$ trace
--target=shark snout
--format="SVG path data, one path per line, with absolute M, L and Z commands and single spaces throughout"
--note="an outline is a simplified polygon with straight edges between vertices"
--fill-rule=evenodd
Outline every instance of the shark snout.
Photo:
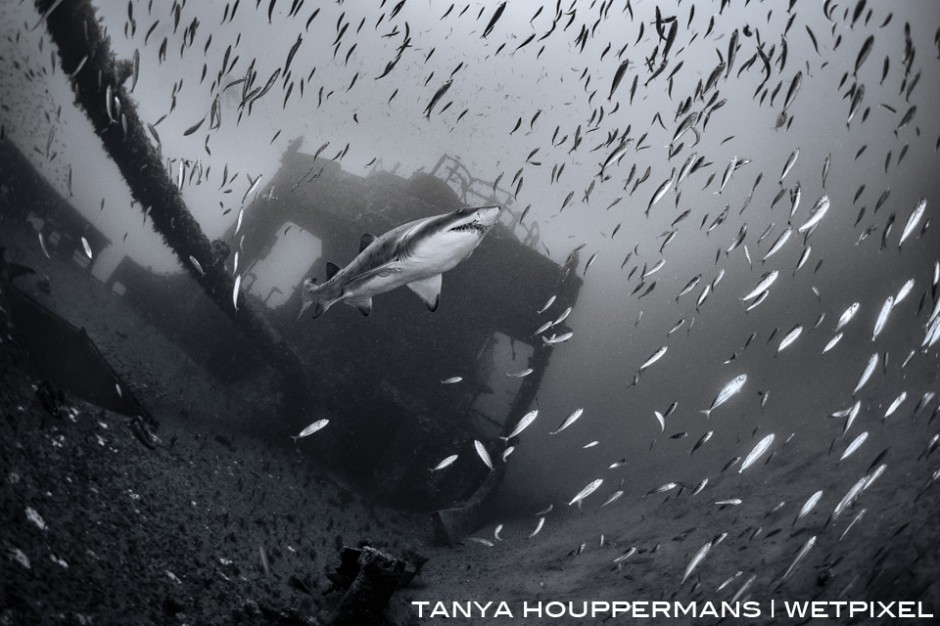
M 501 206 L 489 206 L 477 209 L 477 218 L 480 223 L 485 226 L 490 227 L 496 224 L 499 218 L 501 211 Z

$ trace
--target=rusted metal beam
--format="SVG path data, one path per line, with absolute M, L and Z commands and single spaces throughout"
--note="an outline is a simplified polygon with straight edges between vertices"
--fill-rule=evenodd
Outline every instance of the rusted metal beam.
M 233 305 L 234 277 L 223 267 L 227 254 L 219 250 L 224 246 L 213 246 L 187 208 L 178 189 L 162 166 L 161 158 L 146 136 L 145 126 L 123 84 L 129 73 L 129 63 L 116 61 L 108 38 L 102 30 L 90 0 L 72 0 L 60 3 L 55 0 L 36 0 L 35 4 L 59 53 L 62 69 L 70 78 L 78 103 L 84 110 L 105 149 L 117 166 L 142 210 L 151 218 L 154 228 L 178 257 L 193 278 L 209 296 L 261 350 L 289 382 L 289 389 L 301 388 L 303 368 L 297 355 L 266 320 L 243 297 L 237 308 Z M 201 273 L 191 259 L 195 259 L 202 268 Z

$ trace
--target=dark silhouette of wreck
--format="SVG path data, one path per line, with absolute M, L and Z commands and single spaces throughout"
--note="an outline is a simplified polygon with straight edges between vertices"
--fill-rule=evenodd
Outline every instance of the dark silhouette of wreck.
M 379 235 L 406 221 L 470 206 L 499 204 L 508 209 L 500 225 L 490 233 L 470 259 L 444 275 L 440 307 L 431 314 L 409 290 L 401 289 L 376 297 L 374 313 L 367 318 L 351 307 L 335 307 L 318 319 L 296 319 L 301 306 L 299 289 L 272 314 L 283 336 L 296 346 L 306 366 L 314 393 L 334 409 L 345 426 L 326 452 L 336 464 L 353 463 L 376 491 L 399 501 L 444 505 L 470 495 L 488 472 L 474 451 L 473 439 L 495 442 L 487 447 L 498 465 L 503 447 L 495 437 L 506 434 L 532 404 L 553 349 L 533 333 L 544 320 L 535 314 L 552 294 L 557 296 L 550 314 L 555 315 L 575 303 L 582 280 L 575 275 L 576 253 L 562 267 L 535 249 L 537 230 L 518 226 L 520 217 L 511 207 L 511 194 L 472 177 L 457 160 L 444 155 L 430 173 L 417 173 L 406 179 L 389 172 L 375 171 L 363 178 L 343 171 L 338 162 L 316 159 L 299 151 L 300 141 L 293 142 L 283 157 L 281 168 L 246 209 L 240 232 L 245 234 L 244 242 L 230 230 L 231 246 L 240 248 L 246 284 L 251 285 L 255 265 L 271 253 L 280 234 L 292 224 L 320 238 L 322 253 L 306 274 L 324 280 L 328 260 L 344 265 L 356 255 L 362 233 Z M 494 348 L 507 342 L 530 355 L 513 366 L 533 369 L 526 378 L 508 379 L 507 371 L 494 368 Z M 432 475 L 427 470 L 452 452 L 461 454 L 453 471 Z M 494 403 L 492 386 L 511 380 L 519 381 L 507 401 Z M 459 384 L 441 385 L 442 378 L 463 376 Z M 560 334 L 568 330 L 563 323 L 552 330 Z
M 534 330 L 576 302 L 582 280 L 574 274 L 579 259 L 576 252 L 561 266 L 537 250 L 537 229 L 522 226 L 510 193 L 472 177 L 456 159 L 444 156 L 429 173 L 414 173 L 409 179 L 377 169 L 364 178 L 345 172 L 337 161 L 318 159 L 299 151 L 301 140 L 294 141 L 283 157 L 278 173 L 254 192 L 236 235 L 234 226 L 214 245 L 230 268 L 237 250 L 243 298 L 251 300 L 299 356 L 304 366 L 305 401 L 289 409 L 278 424 L 264 424 L 264 431 L 282 440 L 321 416 L 331 418 L 329 430 L 303 444 L 324 463 L 347 473 L 368 493 L 389 502 L 432 510 L 462 502 L 481 503 L 502 477 L 501 440 L 532 405 L 553 351 Z M 421 217 L 484 204 L 501 204 L 506 210 L 500 224 L 484 240 L 472 257 L 445 275 L 440 306 L 432 314 L 410 290 L 401 289 L 376 297 L 373 314 L 365 317 L 351 307 L 335 307 L 318 319 L 296 318 L 301 306 L 299 284 L 282 305 L 264 309 L 272 294 L 255 295 L 251 288 L 258 268 L 273 253 L 284 230 L 296 227 L 320 239 L 322 252 L 304 274 L 324 280 L 327 259 L 343 266 L 356 255 L 362 233 L 381 234 L 400 224 Z M 159 277 L 126 257 L 105 283 L 222 382 L 233 383 L 256 374 L 264 361 L 248 342 L 233 339 L 240 332 L 209 298 L 193 288 L 192 278 L 185 274 Z M 436 516 L 445 539 L 473 529 L 464 506 L 450 515 L 446 510 Z M 485 443 L 497 467 L 491 473 L 474 452 L 474 439 Z M 516 356 L 512 369 L 532 368 L 528 376 L 510 379 L 502 353 L 508 350 Z M 429 472 L 444 456 L 459 453 L 458 461 L 444 472 Z M 542 316 L 535 314 L 553 294 L 557 302 Z M 570 330 L 563 322 L 547 332 L 560 334 Z M 460 375 L 462 382 L 443 386 L 441 380 Z M 86 225 L 74 225 L 69 232 L 89 232 Z M 32 171 L 24 159 L 13 167 Z

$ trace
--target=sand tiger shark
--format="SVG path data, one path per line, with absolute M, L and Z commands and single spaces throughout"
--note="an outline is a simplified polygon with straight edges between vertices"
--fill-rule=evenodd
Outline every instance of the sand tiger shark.
M 431 311 L 435 311 L 439 303 L 443 273 L 451 269 L 469 257 L 489 230 L 497 223 L 501 208 L 497 205 L 477 208 L 466 207 L 450 213 L 420 219 L 399 226 L 378 237 L 364 233 L 360 241 L 360 252 L 347 266 L 340 268 L 332 263 L 327 263 L 327 281 L 319 286 L 311 277 L 304 280 L 302 291 L 302 308 L 298 319 L 312 306 L 314 319 L 338 302 L 343 302 L 367 315 L 372 311 L 372 297 L 404 285 L 416 293 Z

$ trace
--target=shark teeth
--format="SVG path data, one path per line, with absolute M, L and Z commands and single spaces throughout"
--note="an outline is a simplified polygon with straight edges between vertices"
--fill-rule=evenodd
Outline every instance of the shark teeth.
M 477 222 L 472 222 L 467 224 L 456 226 L 450 229 L 451 232 L 475 231 L 481 234 L 487 232 L 487 227 Z

